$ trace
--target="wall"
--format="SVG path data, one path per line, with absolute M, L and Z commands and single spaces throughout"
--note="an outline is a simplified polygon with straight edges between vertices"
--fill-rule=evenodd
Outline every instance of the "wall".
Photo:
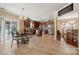
M 0 10 L 0 16 L 3 16 L 7 19 L 13 20 L 17 20 L 19 18 L 17 16 L 4 12 Z
M 74 11 L 79 11 L 79 3 L 74 3 Z

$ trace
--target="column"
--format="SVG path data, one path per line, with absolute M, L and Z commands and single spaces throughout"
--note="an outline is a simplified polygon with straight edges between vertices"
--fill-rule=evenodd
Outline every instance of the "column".
M 4 39 L 4 25 L 5 27 L 4 22 L 5 22 L 4 17 L 2 17 L 2 21 L 1 28 L 1 41 L 5 40 Z
M 58 13 L 56 11 L 54 14 L 54 40 L 57 40 L 57 19 Z

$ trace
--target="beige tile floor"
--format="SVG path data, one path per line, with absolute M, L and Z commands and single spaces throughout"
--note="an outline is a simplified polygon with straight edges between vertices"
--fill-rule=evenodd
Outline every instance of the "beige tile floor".
M 2 42 L 0 42 L 0 55 L 75 55 L 79 54 L 79 49 L 76 48 L 72 46 L 65 43 L 63 39 L 61 39 L 61 42 L 60 42 L 56 40 L 54 40 L 54 36 L 52 35 L 44 35 L 41 37 L 32 36 L 32 37 L 27 44 L 20 44 L 19 48 L 18 49 L 15 41 L 12 48 L 11 47 L 11 40 L 6 40 Z

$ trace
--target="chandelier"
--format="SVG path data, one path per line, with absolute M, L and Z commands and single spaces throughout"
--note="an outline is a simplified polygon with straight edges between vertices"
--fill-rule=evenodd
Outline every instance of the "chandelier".
M 24 8 L 22 8 L 22 16 L 18 17 L 20 18 L 18 19 L 25 20 L 28 18 L 24 16 Z

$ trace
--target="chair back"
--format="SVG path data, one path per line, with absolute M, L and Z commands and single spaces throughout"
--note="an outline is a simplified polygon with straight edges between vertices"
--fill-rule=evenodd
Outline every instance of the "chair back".
M 18 37 L 18 32 L 17 31 L 13 31 L 11 32 L 12 36 L 13 37 Z

